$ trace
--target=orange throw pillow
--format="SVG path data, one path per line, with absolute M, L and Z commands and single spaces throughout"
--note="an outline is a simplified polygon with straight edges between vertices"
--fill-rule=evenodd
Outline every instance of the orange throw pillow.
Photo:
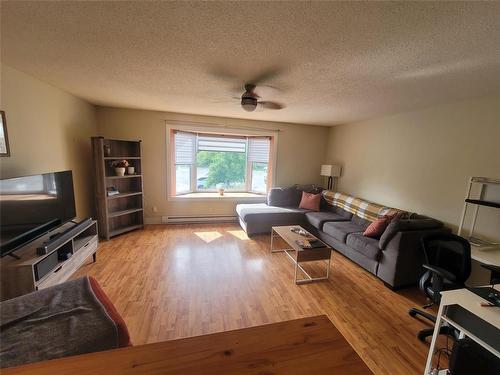
M 373 222 L 369 225 L 363 233 L 364 236 L 374 238 L 379 238 L 385 230 L 391 221 L 393 217 L 394 216 L 388 216 L 384 215 Z
M 303 191 L 302 193 L 302 197 L 299 206 L 299 208 L 312 210 L 313 211 L 320 211 L 321 196 L 322 194 L 321 193 L 317 194 L 308 193 Z

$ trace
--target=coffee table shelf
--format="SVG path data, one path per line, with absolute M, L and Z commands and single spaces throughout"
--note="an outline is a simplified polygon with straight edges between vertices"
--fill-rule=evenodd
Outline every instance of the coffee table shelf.
M 302 284 L 317 281 L 326 280 L 329 278 L 331 257 L 332 248 L 324 243 L 325 246 L 320 248 L 303 248 L 296 243 L 297 240 L 302 240 L 306 239 L 311 240 L 320 240 L 306 231 L 308 237 L 292 232 L 291 228 L 298 228 L 305 231 L 305 229 L 297 225 L 290 226 L 278 226 L 272 227 L 271 236 L 271 244 L 270 249 L 272 253 L 283 252 L 295 263 L 294 280 L 295 284 Z M 324 261 L 328 260 L 325 276 L 319 277 L 313 277 L 299 264 L 302 263 L 317 261 Z M 280 249 L 274 249 L 274 239 L 278 237 L 287 243 L 290 248 Z M 298 269 L 307 277 L 303 279 L 298 279 Z

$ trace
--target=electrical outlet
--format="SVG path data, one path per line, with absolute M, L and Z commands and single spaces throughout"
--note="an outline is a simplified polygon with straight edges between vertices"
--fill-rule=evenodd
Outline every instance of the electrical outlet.
M 152 209 L 153 212 L 156 213 L 158 211 L 157 206 L 153 206 Z

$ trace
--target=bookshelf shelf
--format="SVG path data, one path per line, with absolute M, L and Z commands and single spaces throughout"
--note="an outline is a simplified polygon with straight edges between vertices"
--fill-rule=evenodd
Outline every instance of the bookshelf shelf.
M 115 195 L 109 196 L 107 196 L 108 201 L 109 200 L 123 198 L 131 196 L 139 195 L 144 194 L 141 192 L 127 192 L 123 193 L 120 193 Z

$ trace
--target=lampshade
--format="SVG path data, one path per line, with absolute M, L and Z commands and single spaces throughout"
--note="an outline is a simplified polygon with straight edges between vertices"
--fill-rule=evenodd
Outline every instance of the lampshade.
M 320 174 L 321 176 L 336 177 L 340 177 L 341 173 L 341 167 L 337 165 L 321 165 L 321 170 Z
M 332 165 L 321 165 L 321 170 L 320 175 L 323 176 L 332 176 Z

